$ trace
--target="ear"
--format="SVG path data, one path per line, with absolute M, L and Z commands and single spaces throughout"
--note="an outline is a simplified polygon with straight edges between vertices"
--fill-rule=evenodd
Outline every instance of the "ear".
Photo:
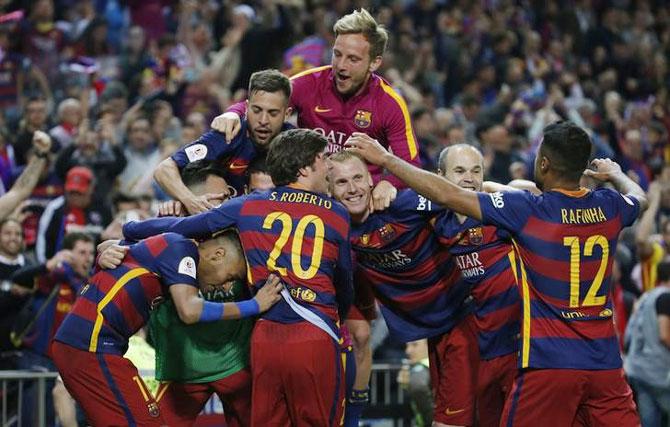
M 309 165 L 308 167 L 304 167 L 299 169 L 298 176 L 300 176 L 307 177 L 309 173 Z
M 374 186 L 373 180 L 371 174 L 368 173 L 368 177 L 367 178 L 368 184 L 370 187 L 371 188 L 375 187 Z
M 371 62 L 369 68 L 369 72 L 373 73 L 374 72 L 381 66 L 382 62 L 382 57 L 380 56 L 376 56 Z
M 283 121 L 287 121 L 293 112 L 292 106 L 291 108 L 290 106 L 286 108 L 285 116 L 285 120 Z
M 550 161 L 546 156 L 542 156 L 540 162 L 540 168 L 541 172 L 546 173 L 550 168 Z
M 215 248 L 216 249 L 212 252 L 211 259 L 212 261 L 219 262 L 224 262 L 226 257 L 227 252 L 225 247 L 221 246 L 219 246 Z

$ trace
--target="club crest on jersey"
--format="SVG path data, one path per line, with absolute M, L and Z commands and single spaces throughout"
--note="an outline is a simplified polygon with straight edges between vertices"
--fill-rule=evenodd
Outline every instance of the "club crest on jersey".
M 395 237 L 396 233 L 396 232 L 392 225 L 388 224 L 386 224 L 378 230 L 382 239 L 383 240 L 387 242 L 391 240 Z
M 364 234 L 360 236 L 360 241 L 363 246 L 367 246 L 369 243 L 370 239 L 370 235 L 368 234 Z
M 475 227 L 477 228 L 472 228 L 468 230 L 468 237 L 470 244 L 475 245 L 481 245 L 483 242 L 483 232 L 481 227 Z
M 371 122 L 371 117 L 372 113 L 370 111 L 362 110 L 357 110 L 355 115 L 354 122 L 357 127 L 362 128 L 366 128 L 370 126 Z

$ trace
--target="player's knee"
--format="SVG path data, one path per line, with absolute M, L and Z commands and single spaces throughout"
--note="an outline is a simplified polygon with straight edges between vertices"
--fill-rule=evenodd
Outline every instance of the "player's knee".
M 370 339 L 371 331 L 369 323 L 365 322 L 356 322 L 356 326 L 352 329 L 350 327 L 350 331 L 354 344 L 354 348 L 362 349 L 370 346 Z

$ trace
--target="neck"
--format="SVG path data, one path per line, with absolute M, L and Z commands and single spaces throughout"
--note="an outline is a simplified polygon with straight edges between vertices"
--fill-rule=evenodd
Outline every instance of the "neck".
M 0 256 L 1 256 L 10 260 L 13 261 L 17 259 L 19 254 L 17 254 L 13 255 L 8 253 L 3 250 L 0 250 Z
M 552 174 L 546 177 L 544 182 L 543 189 L 546 191 L 555 189 L 571 191 L 575 191 L 581 189 L 580 185 L 579 180 L 575 181 L 576 180 L 567 179 L 557 174 Z
M 353 215 L 351 215 L 351 219 L 353 223 L 358 224 L 360 224 L 364 222 L 368 218 L 370 214 L 370 210 L 366 209 L 365 211 L 359 214 Z

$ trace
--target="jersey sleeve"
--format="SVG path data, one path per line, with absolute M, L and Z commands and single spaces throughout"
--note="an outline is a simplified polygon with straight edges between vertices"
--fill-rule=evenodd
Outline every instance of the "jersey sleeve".
M 403 216 L 409 216 L 416 215 L 428 218 L 433 218 L 445 212 L 447 210 L 440 205 L 434 203 L 429 199 L 417 193 L 414 190 L 406 189 L 400 191 L 390 207 L 393 212 Z
M 242 198 L 237 198 L 231 200 L 216 208 L 193 216 L 182 218 L 171 217 L 155 218 L 139 222 L 133 221 L 126 223 L 123 227 L 124 238 L 138 240 L 162 233 L 169 232 L 174 232 L 189 238 L 207 238 L 220 231 L 230 227 L 236 225 L 240 210 L 243 202 Z
M 535 196 L 525 191 L 509 191 L 511 192 L 478 193 L 479 200 L 482 217 L 482 222 L 487 225 L 491 225 L 503 228 L 514 234 L 520 231 L 526 223 L 531 213 L 533 207 L 536 203 Z
M 293 109 L 295 113 L 300 114 L 303 108 L 303 104 L 300 102 L 307 98 L 309 94 L 316 90 L 315 77 L 311 74 L 302 75 L 298 74 L 290 79 L 292 87 L 289 106 Z
M 421 163 L 419 153 L 419 147 L 411 124 L 410 115 L 405 100 L 389 85 L 382 80 L 381 86 L 387 96 L 381 105 L 383 109 L 383 116 L 385 121 L 384 128 L 386 143 L 385 145 L 397 156 L 417 167 L 421 168 Z M 392 183 L 397 188 L 407 188 L 405 183 L 393 175 L 386 175 L 382 178 Z
M 172 160 L 176 163 L 179 169 L 181 169 L 191 162 L 202 160 L 217 160 L 228 155 L 235 149 L 235 139 L 230 144 L 226 144 L 225 135 L 217 131 L 212 130 L 207 132 L 195 141 L 179 149 L 171 156 Z
M 160 275 L 162 283 L 168 286 L 176 284 L 182 284 L 198 286 L 197 279 L 197 268 L 199 257 L 196 245 L 192 242 L 183 238 L 170 239 L 171 240 L 166 248 L 160 253 L 156 259 L 156 272 Z
M 629 226 L 633 224 L 640 214 L 640 205 L 638 200 L 634 197 L 630 197 L 613 190 L 609 190 L 611 194 L 611 198 L 617 206 L 617 209 L 621 217 L 622 225 L 625 226 Z

